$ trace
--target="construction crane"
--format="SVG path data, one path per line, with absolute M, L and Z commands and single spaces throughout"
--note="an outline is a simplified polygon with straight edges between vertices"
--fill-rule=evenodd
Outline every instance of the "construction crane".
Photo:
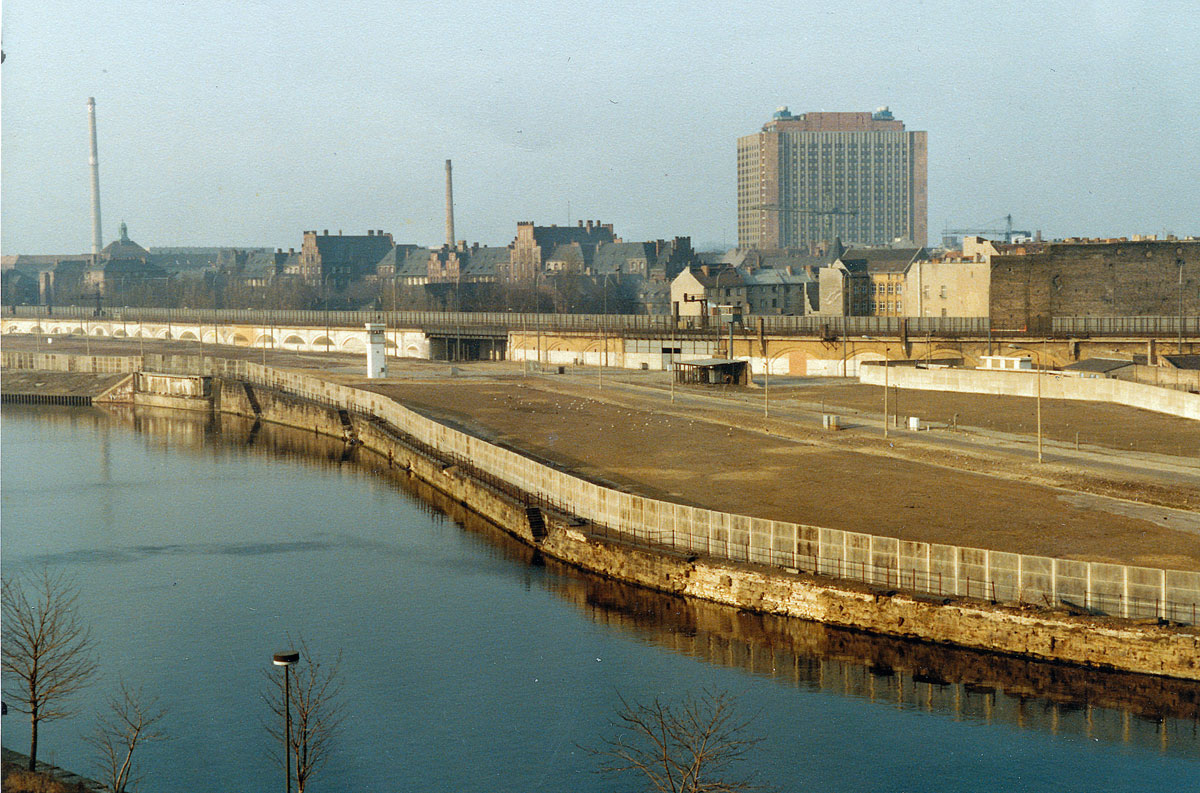
M 826 209 L 797 208 L 778 205 L 760 205 L 749 208 L 753 210 L 804 215 L 816 215 L 830 218 L 825 230 L 827 238 L 832 236 L 832 216 L 842 215 L 847 216 L 858 215 L 857 210 L 843 210 L 836 206 Z M 824 242 L 832 242 L 829 238 Z
M 1013 230 L 1012 214 L 1005 216 L 1006 225 L 1004 229 L 949 229 L 943 230 L 943 236 L 984 235 L 1001 235 L 1005 243 L 1011 243 L 1014 236 L 1018 236 L 1032 237 L 1032 232 L 1025 230 Z

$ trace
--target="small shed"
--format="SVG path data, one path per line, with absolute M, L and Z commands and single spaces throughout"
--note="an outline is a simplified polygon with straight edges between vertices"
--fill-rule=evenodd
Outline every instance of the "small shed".
M 748 361 L 728 359 L 705 359 L 690 361 L 676 361 L 675 366 L 675 378 L 677 383 L 712 385 L 747 385 L 749 381 L 749 370 Z
M 1098 358 L 1089 358 L 1066 365 L 1062 367 L 1062 373 L 1083 378 L 1101 379 L 1117 377 L 1120 370 L 1134 365 L 1132 361 L 1125 360 Z

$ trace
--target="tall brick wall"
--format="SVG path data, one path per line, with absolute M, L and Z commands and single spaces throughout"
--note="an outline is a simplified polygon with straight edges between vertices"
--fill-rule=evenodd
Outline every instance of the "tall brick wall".
M 1179 312 L 1179 262 L 1183 262 L 1183 311 L 1186 316 L 1200 315 L 1200 241 L 1151 241 L 1137 242 L 1050 244 L 1043 252 L 1025 255 L 998 255 L 991 257 L 990 317 L 994 329 L 1047 328 L 1053 316 L 1176 316 Z

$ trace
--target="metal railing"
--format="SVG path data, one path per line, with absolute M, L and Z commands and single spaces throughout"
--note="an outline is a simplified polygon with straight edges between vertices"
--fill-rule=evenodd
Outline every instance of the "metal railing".
M 382 395 L 294 371 L 278 370 L 247 361 L 185 355 L 132 356 L 128 365 L 82 356 L 74 365 L 61 356 L 4 353 L 5 366 L 29 366 L 41 359 L 65 370 L 127 370 L 135 361 L 149 371 L 227 376 L 359 415 L 399 436 L 427 456 L 462 468 L 463 472 L 526 505 L 548 506 L 585 522 L 580 529 L 654 549 L 770 566 L 938 596 L 980 598 L 997 602 L 1032 604 L 1124 618 L 1154 618 L 1196 625 L 1200 602 L 1200 571 L 1171 570 L 1062 559 L 924 542 L 778 521 L 699 508 L 613 490 L 429 419 Z
M 674 321 L 669 315 L 576 314 L 499 312 L 377 311 L 127 308 L 105 308 L 100 315 L 90 306 L 11 306 L 5 315 L 16 318 L 146 322 L 187 325 L 222 325 L 320 327 L 361 329 L 366 322 L 377 323 L 393 328 L 411 328 L 436 333 L 470 333 L 499 336 L 512 332 L 604 332 L 631 335 L 712 334 L 728 330 L 729 325 L 718 316 L 681 316 Z M 870 334 L 892 336 L 929 334 L 944 337 L 1000 335 L 1009 336 L 1169 336 L 1181 333 L 1194 337 L 1200 334 L 1200 316 L 1088 317 L 1057 317 L 1032 327 L 1005 329 L 993 327 L 985 317 L 932 317 L 744 315 L 741 319 L 739 332 L 756 331 L 761 323 L 765 333 L 833 337 Z

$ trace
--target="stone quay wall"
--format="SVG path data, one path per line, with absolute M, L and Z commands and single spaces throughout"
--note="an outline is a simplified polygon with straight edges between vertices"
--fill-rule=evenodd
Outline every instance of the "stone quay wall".
M 1172 623 L 1195 622 L 1194 610 L 1200 602 L 1200 572 L 1163 570 L 1035 557 L 986 550 L 935 545 L 733 515 L 644 498 L 589 482 L 425 418 L 384 396 L 300 372 L 275 369 L 244 361 L 223 361 L 208 368 L 219 379 L 213 389 L 214 409 L 305 429 L 357 443 L 463 503 L 554 558 L 623 581 L 752 610 L 912 638 L 1097 667 L 1200 680 L 1200 630 Z M 541 507 L 550 533 L 538 542 L 524 509 L 531 503 Z

